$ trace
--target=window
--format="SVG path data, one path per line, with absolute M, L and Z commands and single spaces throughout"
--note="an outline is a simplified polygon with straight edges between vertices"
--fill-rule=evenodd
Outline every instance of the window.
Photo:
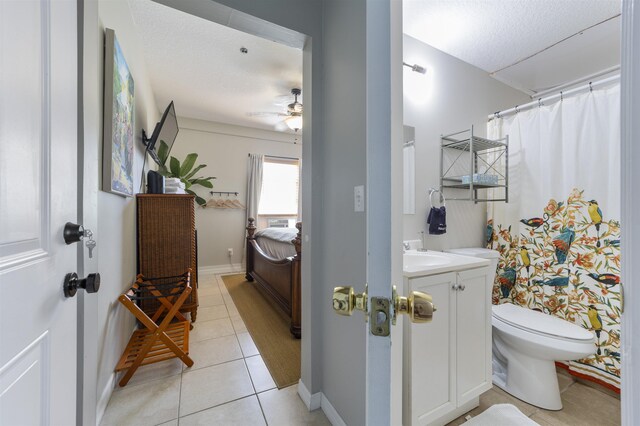
M 284 159 L 265 156 L 263 167 L 263 180 L 259 206 L 258 211 L 258 215 L 279 216 L 298 216 L 299 178 L 299 161 L 296 159 Z

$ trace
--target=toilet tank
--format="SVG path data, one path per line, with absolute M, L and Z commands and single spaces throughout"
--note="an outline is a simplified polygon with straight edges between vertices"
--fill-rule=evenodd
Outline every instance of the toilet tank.
M 481 258 L 490 260 L 490 275 L 491 283 L 495 282 L 495 277 L 499 259 L 500 255 L 498 251 L 486 248 L 458 248 L 454 249 L 450 249 L 445 251 L 455 254 L 472 257 Z

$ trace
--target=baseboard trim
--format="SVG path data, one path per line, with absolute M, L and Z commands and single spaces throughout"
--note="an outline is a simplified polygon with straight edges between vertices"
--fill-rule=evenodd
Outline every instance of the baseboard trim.
M 346 426 L 346 424 L 335 409 L 330 402 L 322 392 L 321 394 L 321 406 L 322 410 L 330 422 L 334 426 Z
M 300 378 L 298 384 L 298 393 L 300 397 L 310 411 L 316 410 L 321 407 L 322 393 L 311 394 L 304 384 Z
M 298 394 L 309 410 L 312 411 L 321 408 L 327 418 L 333 426 L 346 426 L 346 424 L 330 402 L 321 391 L 312 395 L 300 378 L 297 389 Z
M 239 263 L 235 264 L 229 264 L 206 266 L 198 268 L 198 275 L 207 275 L 229 273 L 240 273 L 245 272 L 243 265 Z
M 107 406 L 114 389 L 115 385 L 116 377 L 116 373 L 112 373 L 103 389 L 97 402 L 96 413 L 96 423 L 97 425 L 101 424 L 102 419 L 106 410 Z

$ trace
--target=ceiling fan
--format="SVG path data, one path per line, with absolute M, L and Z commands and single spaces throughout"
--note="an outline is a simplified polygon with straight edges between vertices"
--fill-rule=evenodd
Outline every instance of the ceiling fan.
M 302 128 L 302 121 L 303 105 L 298 100 L 298 98 L 301 94 L 301 89 L 297 88 L 292 88 L 291 93 L 294 97 L 294 101 L 286 105 L 286 112 L 263 112 L 249 113 L 248 116 L 271 116 L 286 117 L 280 124 L 284 123 L 288 128 L 296 132 Z

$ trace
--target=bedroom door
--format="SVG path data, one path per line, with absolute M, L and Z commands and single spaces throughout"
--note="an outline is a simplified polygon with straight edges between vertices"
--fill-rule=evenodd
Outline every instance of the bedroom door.
M 62 233 L 65 222 L 76 220 L 77 208 L 77 17 L 76 0 L 4 1 L 0 2 L 0 425 L 72 425 L 76 423 L 76 349 L 77 299 L 63 296 L 63 281 L 66 274 L 75 271 L 78 253 L 76 245 L 65 246 Z

